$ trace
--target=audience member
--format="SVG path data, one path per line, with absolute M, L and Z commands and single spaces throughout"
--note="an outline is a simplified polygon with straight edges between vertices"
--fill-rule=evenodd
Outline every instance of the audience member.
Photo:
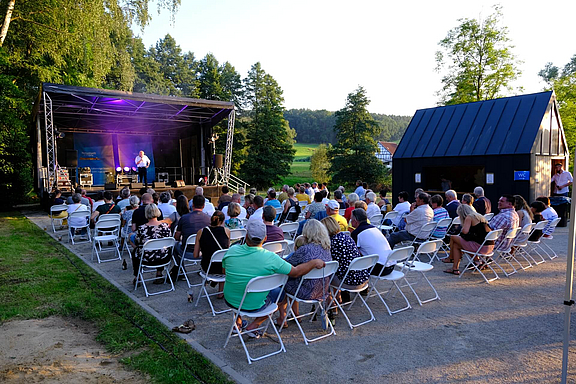
M 238 189 L 238 193 L 240 196 L 240 205 L 243 206 L 244 206 L 245 198 L 245 188 L 243 187 L 239 187 Z
M 337 201 L 335 200 L 329 200 L 328 204 L 326 204 L 325 209 L 327 216 L 333 218 L 338 224 L 340 228 L 340 231 L 346 231 L 348 228 L 348 222 L 344 217 L 339 214 L 339 207 L 340 207 Z
M 540 201 L 536 201 L 530 204 L 530 208 L 533 215 L 533 223 L 537 223 L 541 221 L 545 220 L 542 215 L 542 213 L 546 208 L 545 204 Z M 543 234 L 543 230 L 534 230 L 530 236 L 528 240 L 531 241 L 538 241 Z
M 473 203 L 474 199 L 472 195 L 468 194 L 464 194 L 462 198 L 462 204 L 468 205 L 472 207 L 473 207 Z
M 398 196 L 399 203 L 394 207 L 394 211 L 398 212 L 398 216 L 391 222 L 397 226 L 399 225 L 404 216 L 410 212 L 411 205 L 409 201 L 409 194 L 405 191 L 401 191 Z M 384 225 L 391 225 L 385 222 Z
M 137 209 L 136 209 L 132 215 L 132 232 L 136 232 L 137 228 L 147 223 L 148 221 L 145 214 L 145 210 L 146 206 L 153 203 L 153 199 L 151 195 L 147 193 L 144 193 L 141 198 L 141 206 Z M 161 221 L 164 219 L 160 211 L 160 217 L 157 219 Z
M 421 239 L 429 237 L 430 233 L 419 233 L 423 225 L 433 220 L 434 214 L 432 208 L 428 205 L 429 201 L 429 195 L 423 192 L 422 191 L 416 199 L 415 205 L 416 207 L 405 217 L 406 225 L 405 230 L 395 232 L 389 235 L 388 242 L 393 250 L 395 245 L 403 241 L 412 241 L 419 235 Z
M 287 193 L 289 186 L 285 184 L 282 188 L 282 191 L 278 197 L 278 201 L 282 204 L 284 201 L 288 199 L 288 195 Z
M 296 193 L 296 197 L 298 201 L 304 201 L 308 204 L 312 203 L 311 202 L 310 196 L 308 195 L 305 187 L 303 186 L 301 186 L 297 195 Z
M 361 209 L 356 209 L 352 212 L 351 225 L 356 228 L 351 234 L 351 238 L 356 242 L 359 252 L 363 256 L 376 254 L 380 257 L 378 261 L 371 274 L 384 276 L 389 274 L 394 270 L 395 263 L 388 261 L 388 257 L 392 249 L 386 238 L 378 228 L 368 223 L 368 219 L 365 211 Z
M 543 231 L 543 237 L 550 237 L 554 230 L 551 228 L 551 224 L 554 219 L 558 218 L 558 215 L 554 208 L 550 206 L 550 202 L 549 198 L 544 196 L 540 196 L 535 200 L 542 202 L 546 207 L 541 214 L 543 218 L 549 222 Z
M 512 240 L 513 239 L 505 239 L 508 230 L 519 227 L 519 220 L 518 215 L 514 209 L 515 199 L 513 195 L 503 195 L 498 201 L 498 205 L 499 213 L 493 217 L 489 224 L 492 229 L 502 229 L 502 233 L 496 241 L 495 245 L 496 249 L 503 248 L 507 248 Z
M 132 232 L 132 226 L 127 225 L 132 221 L 133 214 L 138 207 L 141 200 L 136 196 L 129 196 L 129 205 L 125 207 L 121 214 L 123 233 L 128 233 Z M 121 238 L 124 240 L 124 237 Z
M 321 192 L 316 192 L 314 196 L 314 201 L 313 203 L 306 206 L 305 211 L 305 219 L 314 218 L 317 212 L 324 211 L 326 210 L 325 206 L 326 205 L 322 203 L 323 197 L 323 196 Z
M 247 218 L 251 217 L 254 213 L 255 212 L 254 205 L 254 198 L 255 196 L 251 194 L 245 196 L 245 202 L 243 206 L 245 208 L 247 216 L 246 215 Z
M 280 213 L 281 211 L 282 206 L 280 202 L 276 197 L 276 191 L 272 190 L 268 192 L 268 199 L 265 203 L 264 205 L 266 206 L 270 206 L 274 207 L 277 212 Z
M 229 190 L 228 186 L 225 185 L 221 187 L 222 194 L 219 198 L 218 203 L 217 201 L 218 206 L 218 210 L 220 210 L 221 211 L 223 207 L 228 205 L 231 201 L 231 195 L 229 194 Z
M 434 214 L 433 221 L 438 222 L 443 219 L 449 218 L 448 211 L 442 207 L 443 201 L 441 195 L 437 194 L 430 198 L 430 204 Z M 437 227 L 433 233 L 433 237 L 437 238 L 442 239 L 446 236 L 447 228 L 449 227 Z
M 279 241 L 284 240 L 284 235 L 283 231 L 279 227 L 274 225 L 274 221 L 277 214 L 276 210 L 273 206 L 267 205 L 269 206 L 264 206 L 263 211 L 262 217 L 263 221 L 266 226 L 266 242 Z
M 365 189 L 361 180 L 357 180 L 356 184 L 356 188 L 354 192 L 358 197 L 359 199 L 363 199 L 365 194 Z
M 76 187 L 74 191 L 74 194 L 80 194 L 81 196 L 81 203 L 89 208 L 91 207 L 90 201 L 85 197 L 82 197 L 82 188 L 80 187 Z M 72 195 L 66 199 L 66 204 L 69 204 L 67 205 L 73 204 Z M 101 199 L 102 201 L 103 199 L 103 194 Z M 98 193 L 102 193 L 100 190 Z M 101 204 L 105 203 L 103 202 L 103 200 Z
M 256 196 L 255 195 L 253 204 L 254 212 L 249 218 L 249 221 L 257 220 L 260 221 L 262 220 L 263 205 L 264 203 L 263 198 L 260 196 Z
M 294 195 L 296 189 L 289 187 L 287 191 L 288 199 L 284 202 L 283 212 L 280 219 L 280 224 L 287 220 L 292 222 L 296 222 L 301 212 L 301 209 L 297 200 Z
M 524 229 L 524 226 L 533 222 L 533 215 L 531 210 L 524 198 L 520 195 L 514 195 L 515 201 L 514 207 L 518 216 L 519 220 L 519 227 Z
M 121 200 L 117 202 L 117 206 L 122 210 L 128 206 L 130 205 L 130 190 L 128 187 L 124 187 L 120 192 L 119 196 Z
M 484 215 L 490 213 L 491 213 L 491 203 L 489 199 L 484 196 L 484 189 L 479 186 L 474 189 L 474 195 L 476 196 L 476 200 L 473 202 L 473 206 L 479 214 Z
M 345 211 L 344 217 L 348 223 L 351 219 L 351 216 L 352 212 L 355 208 L 355 202 L 359 200 L 359 196 L 355 193 L 352 193 L 348 195 L 348 200 L 347 202 L 349 206 L 347 207 Z
M 84 212 L 89 211 L 89 208 L 85 205 L 81 203 L 81 196 L 78 192 L 71 195 L 72 199 L 72 204 L 67 205 L 67 211 L 63 212 L 67 214 L 68 220 L 68 225 L 70 229 L 70 235 L 73 235 L 72 231 L 73 227 L 81 227 L 86 225 L 87 223 L 85 218 L 71 218 L 69 217 L 72 213 L 77 212 Z M 83 237 L 87 235 L 87 228 L 82 228 L 80 233 Z
M 160 203 L 158 206 L 162 213 L 163 217 L 169 217 L 175 213 L 176 211 L 176 207 L 172 204 L 171 203 L 171 196 L 169 192 L 165 191 L 160 194 Z
M 96 211 L 92 213 L 91 219 L 96 222 L 98 217 L 102 215 L 109 214 L 120 214 L 121 210 L 113 201 L 113 194 L 109 191 L 105 191 L 103 195 L 104 199 L 104 204 L 99 205 L 96 210 Z
M 205 204 L 205 198 L 200 195 L 195 195 L 192 200 L 192 209 L 190 213 L 182 215 L 178 223 L 174 238 L 178 241 L 175 246 L 177 264 L 179 261 L 189 236 L 197 234 L 200 229 L 210 225 L 211 221 L 211 217 L 208 217 L 203 211 Z
M 375 203 L 376 199 L 376 195 L 374 192 L 370 192 L 365 194 L 365 200 L 367 205 L 367 209 L 366 211 L 369 218 L 374 216 L 375 215 L 381 214 L 380 209 Z
M 447 200 L 447 202 L 445 207 L 449 214 L 450 218 L 454 219 L 457 215 L 457 209 L 460 204 L 460 203 L 457 199 L 457 195 L 455 191 L 453 190 L 449 190 L 445 192 L 446 202 Z
M 234 202 L 230 202 L 229 206 L 223 207 L 226 209 L 225 220 L 225 226 L 230 229 L 240 229 L 244 228 L 243 223 L 239 216 L 242 212 L 242 208 L 238 203 Z M 245 215 L 245 209 L 244 212 Z
M 341 210 L 344 210 L 349 207 L 347 203 L 343 201 L 343 194 L 341 190 L 338 189 L 334 191 L 334 199 L 338 202 L 340 211 Z
M 172 220 L 171 231 L 175 232 L 175 231 L 182 216 L 186 214 L 190 213 L 189 204 L 187 197 L 183 194 L 182 194 L 176 198 L 176 212 L 171 215 L 170 218 Z

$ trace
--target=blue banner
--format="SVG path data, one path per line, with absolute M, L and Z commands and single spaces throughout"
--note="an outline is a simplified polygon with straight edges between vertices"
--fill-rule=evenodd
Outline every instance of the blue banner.
M 114 172 L 114 161 L 112 141 L 111 135 L 85 134 L 75 134 L 74 136 L 74 147 L 78 152 L 78 167 L 89 167 L 92 173 L 94 185 L 104 185 L 106 181 L 105 172 Z

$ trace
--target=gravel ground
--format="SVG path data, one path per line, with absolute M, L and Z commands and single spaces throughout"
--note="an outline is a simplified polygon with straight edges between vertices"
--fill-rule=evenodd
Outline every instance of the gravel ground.
M 342 317 L 337 318 L 336 334 L 306 347 L 296 326 L 292 323 L 281 333 L 288 352 L 249 365 L 238 339 L 233 339 L 226 349 L 222 349 L 231 320 L 229 313 L 213 317 L 204 298 L 197 307 L 187 302 L 186 282 L 178 281 L 175 292 L 146 298 L 142 288 L 133 292 L 131 264 L 128 260 L 128 270 L 122 271 L 120 261 L 98 264 L 90 260 L 90 246 L 76 245 L 69 248 L 88 263 L 105 272 L 113 279 L 155 310 L 168 322 L 177 325 L 190 318 L 196 322 L 196 330 L 189 336 L 250 382 L 263 383 L 319 382 L 332 383 L 348 381 L 356 383 L 388 382 L 405 383 L 453 383 L 457 382 L 494 383 L 528 383 L 559 382 L 561 373 L 563 320 L 564 310 L 563 302 L 568 234 L 568 228 L 557 228 L 554 238 L 549 243 L 560 257 L 487 285 L 479 275 L 467 273 L 460 278 L 441 272 L 448 267 L 438 261 L 427 275 L 442 299 L 419 306 L 413 294 L 407 294 L 412 309 L 390 316 L 377 298 L 367 300 L 377 320 L 351 331 Z M 271 336 L 258 340 L 251 340 L 246 343 L 256 354 L 277 348 L 278 344 Z M 26 212 L 29 218 L 42 228 L 49 228 L 49 218 L 38 212 Z M 570 350 L 569 382 L 576 382 L 576 349 Z M 350 313 L 353 320 L 360 321 L 366 317 L 365 307 L 355 306 Z M 321 334 L 319 321 L 304 324 L 312 336 Z M 428 292 L 422 283 L 416 287 L 425 296 Z M 218 309 L 226 307 L 221 300 L 214 300 Z M 392 299 L 392 305 L 401 303 Z M 67 244 L 65 234 L 62 243 Z

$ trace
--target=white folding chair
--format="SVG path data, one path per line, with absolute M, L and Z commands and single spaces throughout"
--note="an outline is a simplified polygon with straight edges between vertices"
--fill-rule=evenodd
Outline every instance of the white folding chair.
M 514 261 L 523 269 L 521 264 L 519 262 L 514 256 L 512 248 L 516 240 L 521 233 L 521 228 L 517 227 L 509 230 L 506 234 L 505 239 L 496 250 L 496 255 L 493 259 L 493 261 L 504 274 L 507 278 L 518 271 L 516 269 L 510 260 Z M 502 260 L 512 268 L 512 272 L 507 272 L 500 263 Z M 504 244 L 508 244 L 507 246 Z
M 286 241 L 287 239 L 289 249 L 294 250 L 294 242 L 299 225 L 299 223 L 297 222 L 293 222 L 291 223 L 284 223 L 279 226 L 279 228 L 283 231 Z
M 92 251 L 91 259 L 93 259 L 95 254 L 99 263 L 117 260 L 122 260 L 118 242 L 118 235 L 121 225 L 120 219 L 117 219 L 113 221 L 99 221 L 95 224 Z M 106 252 L 112 252 L 118 255 L 117 257 L 106 259 L 101 259 L 101 254 Z M 105 247 L 112 241 L 112 246 Z M 99 233 L 103 233 L 102 235 L 98 235 Z
M 370 276 L 370 289 L 368 293 L 368 297 L 378 296 L 388 311 L 389 315 L 391 315 L 412 308 L 408 300 L 400 288 L 397 283 L 399 280 L 403 279 L 405 275 L 402 271 L 394 270 L 389 275 L 382 276 L 381 274 L 384 269 L 383 267 L 382 270 L 378 276 L 374 275 Z M 389 295 L 393 288 L 396 288 L 396 291 L 400 293 L 406 304 L 406 306 L 396 310 L 392 311 L 383 297 Z M 388 256 L 388 261 L 395 262 L 408 259 L 414 251 L 414 246 L 410 246 L 406 247 L 393 249 Z M 378 285 L 387 281 L 393 283 L 386 292 L 378 290 Z
M 244 218 L 242 219 L 238 219 L 241 221 L 243 229 L 244 228 L 245 228 L 248 222 L 248 219 Z
M 228 333 L 224 347 L 226 347 L 231 337 L 238 336 L 246 354 L 249 364 L 256 361 L 269 357 L 282 352 L 287 352 L 280 335 L 273 321 L 271 315 L 278 310 L 278 301 L 281 295 L 278 295 L 275 302 L 270 304 L 266 307 L 256 312 L 252 311 L 243 311 L 242 307 L 247 294 L 251 293 L 268 292 L 279 287 L 283 289 L 288 279 L 287 275 L 274 274 L 274 275 L 256 277 L 251 279 L 246 286 L 245 291 L 238 309 L 232 309 L 233 313 L 233 323 Z M 265 333 L 269 325 L 272 327 L 278 339 L 280 346 L 279 350 L 257 357 L 251 356 L 241 335 L 257 330 L 261 330 Z M 239 329 L 237 322 L 238 316 L 251 317 L 249 318 L 267 317 L 266 325 L 249 331 Z
M 141 282 L 147 297 L 164 293 L 167 293 L 175 290 L 175 288 L 169 272 L 169 267 L 172 261 L 172 257 L 170 257 L 167 262 L 157 265 L 153 265 L 145 264 L 143 258 L 140 259 L 140 264 L 135 284 L 134 290 L 136 290 L 140 282 Z M 164 282 L 165 284 L 167 279 L 170 282 L 171 288 L 166 290 L 155 292 L 149 292 L 145 281 L 155 280 L 159 278 L 154 275 L 154 277 L 146 279 L 144 277 L 144 273 L 156 272 L 158 268 L 163 268 L 166 267 L 167 271 L 164 278 Z M 172 254 L 175 242 L 174 237 L 168 237 L 164 238 L 147 240 L 142 247 L 142 255 L 146 252 L 153 252 L 166 249 Z
M 383 216 L 382 214 L 375 214 L 368 218 L 369 222 L 370 220 L 371 225 L 378 227 L 382 224 Z
M 308 202 L 306 201 L 299 201 L 298 205 L 299 203 L 299 205 L 302 209 L 306 207 L 308 204 Z
M 540 246 L 541 242 L 540 240 L 542 236 L 536 240 L 532 240 L 528 239 L 527 244 L 528 242 L 529 249 L 526 253 L 533 261 L 535 265 L 543 263 L 546 261 L 543 256 L 538 250 L 539 248 L 543 251 Z M 538 230 L 543 232 L 549 223 L 546 219 L 535 224 L 532 231 L 531 235 Z M 540 262 L 535 260 L 530 253 L 531 251 L 535 252 L 540 258 Z
M 377 227 L 381 230 L 386 231 L 393 231 L 395 227 L 394 222 L 394 221 L 398 216 L 398 212 L 396 211 L 391 211 L 386 213 L 382 221 L 383 223 L 388 220 L 392 221 L 390 225 L 381 224 Z
M 500 278 L 496 272 L 492 267 L 489 259 L 494 255 L 494 251 L 484 254 L 480 252 L 483 246 L 488 242 L 495 242 L 501 234 L 503 230 L 500 229 L 491 231 L 486 235 L 485 239 L 479 248 L 476 252 L 467 251 L 462 248 L 462 255 L 467 258 L 467 263 L 463 271 L 459 277 L 460 279 L 467 270 L 475 270 L 480 273 L 486 282 L 488 283 Z M 490 279 L 489 280 L 482 271 L 482 267 L 486 266 L 494 273 L 495 277 Z M 475 259 L 478 258 L 479 262 L 480 263 L 476 264 Z
M 121 253 L 122 257 L 125 249 L 128 253 L 129 257 L 131 257 L 132 253 L 130 249 L 129 239 L 132 231 L 132 220 L 130 219 L 122 229 L 121 233 L 123 241 L 123 242 Z
M 240 244 L 242 244 L 248 230 L 244 229 L 231 229 L 230 232 L 230 245 L 237 242 Z
M 281 241 L 277 241 L 264 243 L 262 247 L 265 249 L 275 253 L 279 256 L 283 258 L 287 256 L 288 256 L 287 252 L 289 244 L 287 240 L 279 240 Z
M 438 247 L 434 256 L 437 260 L 443 259 L 449 257 L 450 248 L 448 244 L 443 241 L 453 221 L 451 218 L 445 218 L 438 221 L 436 228 L 433 232 L 429 240 L 442 240 Z M 444 236 L 439 237 L 434 233 L 443 228 L 447 228 Z M 445 252 L 445 256 L 441 258 L 437 255 L 441 251 Z
M 484 215 L 485 218 L 489 223 L 494 216 L 494 213 L 488 213 Z
M 427 241 L 431 238 L 433 233 L 436 228 L 438 223 L 433 221 L 432 221 L 425 223 L 420 229 L 417 236 L 413 239 L 409 245 L 410 246 L 414 246 L 416 247 L 423 243 Z
M 339 209 L 339 215 L 344 216 L 345 212 L 345 209 Z
M 58 218 L 53 216 L 62 212 L 66 212 L 68 208 L 68 206 L 64 204 L 60 204 L 58 205 L 54 205 L 50 207 L 50 211 L 51 225 L 53 230 L 53 234 L 57 232 L 55 228 L 54 222 L 58 220 L 60 227 L 64 227 L 63 223 L 66 219 L 67 221 L 68 215 L 67 214 L 63 217 Z M 64 231 L 64 228 L 60 229 Z
M 551 235 L 554 231 L 556 227 L 561 220 L 561 218 L 557 218 L 552 220 L 552 221 L 548 227 L 544 229 L 544 234 L 546 234 L 541 237 L 541 240 L 545 240 L 546 241 L 540 243 L 540 247 L 546 254 L 550 259 L 551 260 L 558 257 L 557 253 L 549 246 L 546 242 L 547 241 L 553 240 L 553 236 Z M 547 237 L 545 236 L 548 231 L 549 235 Z
M 408 286 L 416 298 L 420 306 L 425 303 L 440 299 L 439 295 L 434 287 L 426 276 L 425 274 L 434 268 L 431 264 L 420 262 L 418 256 L 422 254 L 434 254 L 437 249 L 439 240 L 429 241 L 421 244 L 416 252 L 414 260 L 401 262 L 397 264 L 401 269 L 401 271 L 404 275 L 403 280 L 406 284 L 401 287 Z M 433 297 L 428 299 L 422 300 L 419 296 L 414 288 L 415 282 L 410 282 L 408 279 L 409 275 L 418 272 L 420 273 L 421 280 L 425 281 L 430 287 L 434 293 Z
M 343 285 L 349 274 L 353 272 L 367 270 L 372 271 L 373 268 L 378 261 L 379 256 L 375 254 L 376 255 L 369 255 L 355 258 L 349 265 L 344 276 L 339 285 L 330 284 L 332 296 L 331 303 L 327 306 L 327 310 L 338 307 L 341 312 L 347 321 L 350 329 L 363 325 L 375 320 L 375 318 L 372 311 L 367 303 L 360 293 L 361 292 L 369 288 L 368 283 L 361 288 L 357 289 L 352 289 L 344 288 Z M 347 304 L 349 304 L 348 309 L 349 311 L 357 298 L 359 298 L 370 314 L 370 319 L 359 323 L 353 324 L 343 308 Z M 348 303 L 339 303 L 336 298 L 339 291 L 345 291 L 356 294 L 353 300 Z M 335 302 L 335 306 L 331 305 Z
M 90 216 L 91 216 L 90 212 L 86 210 L 87 211 L 81 211 L 73 212 L 69 215 L 68 219 L 69 229 L 69 241 L 74 245 L 81 242 L 75 242 L 76 235 L 76 231 L 85 229 L 86 231 L 87 240 L 81 241 L 84 242 L 91 242 L 90 230 L 89 225 L 90 227 Z M 76 221 L 84 223 L 84 225 L 72 225 L 69 223 Z
M 515 261 L 520 265 L 521 269 L 525 270 L 533 266 L 529 258 L 535 261 L 525 250 L 527 247 L 529 236 L 533 233 L 534 223 L 527 223 L 522 229 L 514 241 L 511 247 L 514 250 L 513 255 Z M 518 257 L 522 257 L 528 264 L 527 266 L 522 265 L 518 259 Z
M 413 260 L 420 262 L 424 262 L 420 258 L 425 254 L 429 260 L 426 264 L 431 264 L 437 256 L 436 256 L 440 248 L 442 247 L 443 241 L 439 239 L 433 239 L 420 244 L 416 250 L 413 256 Z M 430 245 L 434 243 L 434 246 Z M 424 246 L 424 248 L 420 248 Z
M 318 269 L 314 269 L 300 278 L 300 282 L 294 294 L 286 293 L 288 310 L 280 331 L 286 322 L 290 320 L 294 320 L 300 331 L 304 339 L 305 344 L 307 345 L 311 342 L 314 342 L 332 335 L 336 334 L 332 324 L 328 318 L 327 311 L 323 304 L 323 300 L 305 299 L 298 298 L 298 294 L 302 285 L 305 280 L 329 278 L 329 281 L 324 285 L 325 289 L 323 293 L 324 295 L 329 292 L 329 287 L 335 273 L 338 268 L 338 261 L 330 261 L 325 263 L 325 267 Z M 311 339 L 307 337 L 298 319 L 306 316 L 310 316 L 310 322 L 312 322 L 313 318 L 319 311 L 324 314 L 324 319 L 321 320 L 326 324 L 330 331 L 330 332 Z M 296 316 L 291 306 L 296 302 L 301 303 L 312 304 L 316 304 L 314 311 Z
M 121 219 L 120 215 L 116 214 L 105 214 L 107 215 L 102 215 L 97 218 L 96 224 L 100 224 L 99 226 L 99 230 L 94 229 L 94 237 L 99 234 L 120 236 L 121 225 Z M 117 225 L 118 222 L 120 225 Z
M 199 269 L 191 270 L 186 270 L 186 267 L 196 267 L 200 265 L 201 259 L 191 258 L 186 256 L 193 251 L 191 249 L 195 246 L 196 236 L 198 235 L 190 235 L 187 239 L 184 247 L 182 251 L 181 259 L 179 265 L 176 280 L 177 282 L 181 274 L 184 276 L 188 286 L 190 288 L 194 286 L 198 286 L 200 284 L 195 284 L 193 285 L 190 283 L 188 275 L 192 273 L 196 273 L 199 272 Z
M 212 296 L 220 294 L 221 292 L 208 293 L 206 288 L 206 284 L 212 282 L 217 284 L 225 282 L 225 274 L 209 274 L 200 269 L 200 275 L 202 278 L 202 282 L 200 285 L 200 289 L 195 305 L 197 307 L 202 297 L 206 297 L 212 312 L 213 316 L 230 311 L 232 309 L 227 309 L 219 311 L 216 311 L 210 298 Z M 209 272 L 213 263 L 221 263 L 224 256 L 229 249 L 223 249 L 215 252 L 212 256 L 208 268 Z

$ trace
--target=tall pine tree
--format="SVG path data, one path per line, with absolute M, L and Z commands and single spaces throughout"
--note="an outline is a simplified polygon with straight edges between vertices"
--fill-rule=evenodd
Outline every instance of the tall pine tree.
M 246 103 L 248 120 L 246 121 L 248 149 L 247 158 L 241 168 L 241 176 L 251 184 L 259 188 L 265 188 L 280 182 L 282 178 L 290 173 L 290 168 L 295 152 L 293 148 L 293 140 L 296 134 L 289 126 L 283 115 L 284 110 L 283 103 L 282 90 L 272 76 L 266 73 L 262 68 L 260 63 L 256 63 L 251 68 L 245 81 Z
M 363 87 L 359 88 L 348 95 L 345 107 L 336 112 L 336 123 L 334 127 L 337 143 L 330 152 L 332 179 L 334 183 L 351 185 L 355 180 L 360 179 L 369 183 L 382 182 L 385 174 L 385 166 L 376 158 L 377 146 L 375 138 L 380 134 L 381 128 L 368 111 L 367 107 L 370 102 Z

